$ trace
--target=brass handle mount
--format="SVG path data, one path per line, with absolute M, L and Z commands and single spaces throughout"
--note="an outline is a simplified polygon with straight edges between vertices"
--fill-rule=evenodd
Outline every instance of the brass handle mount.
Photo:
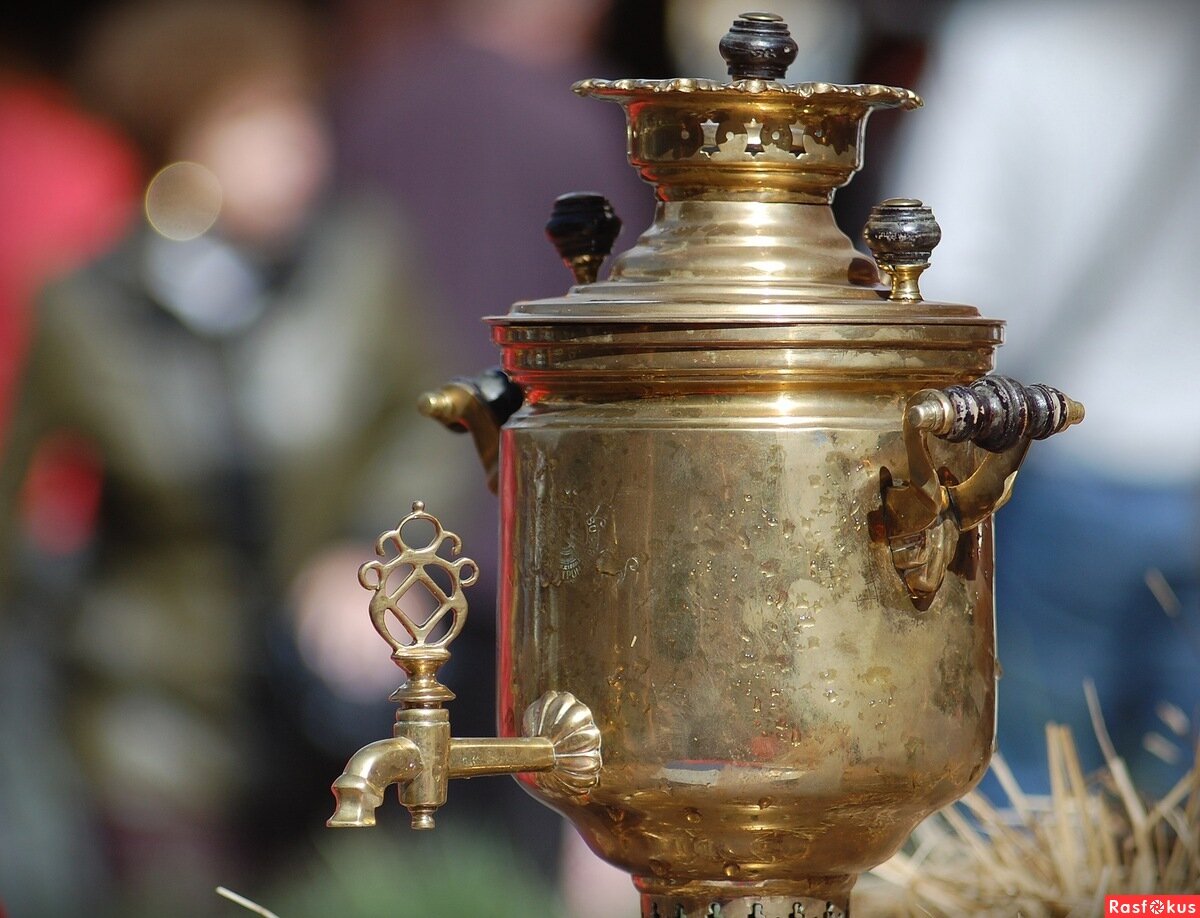
M 871 515 L 872 538 L 888 543 L 893 562 L 918 610 L 929 607 L 947 572 L 955 562 L 960 535 L 976 527 L 1008 501 L 1018 471 L 1032 442 L 1052 436 L 1083 420 L 1084 406 L 1058 390 L 1042 384 L 1027 386 L 1006 377 L 988 375 L 966 386 L 921 390 L 907 400 L 902 429 L 908 467 L 906 480 L 896 480 L 886 468 L 881 473 L 882 507 Z M 971 441 L 989 453 L 965 481 L 959 483 L 947 469 L 936 469 L 926 436 L 930 435 L 952 442 Z

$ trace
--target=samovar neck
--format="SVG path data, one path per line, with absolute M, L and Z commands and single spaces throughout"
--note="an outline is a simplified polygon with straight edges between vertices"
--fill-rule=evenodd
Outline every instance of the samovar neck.
M 794 296 L 812 298 L 853 296 L 853 288 L 860 288 L 862 297 L 878 301 L 875 287 L 880 280 L 873 260 L 858 252 L 836 223 L 831 208 L 823 205 L 797 205 L 752 201 L 692 200 L 659 202 L 654 221 L 633 246 L 614 260 L 607 284 L 620 285 L 643 283 L 730 284 L 770 284 L 788 288 Z

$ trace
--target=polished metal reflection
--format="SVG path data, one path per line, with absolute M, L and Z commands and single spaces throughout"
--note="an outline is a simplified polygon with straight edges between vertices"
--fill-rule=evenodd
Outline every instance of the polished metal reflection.
M 870 513 L 878 507 L 880 465 L 904 468 L 905 453 L 898 425 L 904 397 L 869 389 L 830 393 L 796 387 L 782 400 L 777 393 L 643 398 L 629 404 L 541 403 L 505 428 L 501 452 L 504 507 L 501 607 L 501 733 L 516 732 L 519 712 L 548 685 L 563 685 L 589 700 L 605 743 L 605 768 L 587 806 L 560 805 L 600 855 L 631 872 L 645 894 L 726 901 L 750 889 L 842 901 L 857 874 L 887 857 L 922 817 L 959 796 L 983 775 L 995 725 L 990 523 L 980 526 L 973 549 L 980 560 L 971 577 L 951 573 L 928 612 L 916 610 L 886 551 L 870 539 Z M 966 471 L 974 460 L 969 449 L 956 463 Z

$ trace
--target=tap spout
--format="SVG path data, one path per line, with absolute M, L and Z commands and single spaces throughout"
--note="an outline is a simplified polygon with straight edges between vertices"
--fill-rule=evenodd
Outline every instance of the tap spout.
M 375 810 L 382 804 L 384 792 L 392 784 L 405 785 L 422 771 L 422 757 L 416 744 L 405 737 L 391 737 L 364 746 L 352 756 L 343 772 L 331 785 L 336 802 L 335 812 L 325 824 L 330 827 L 366 827 L 376 825 Z

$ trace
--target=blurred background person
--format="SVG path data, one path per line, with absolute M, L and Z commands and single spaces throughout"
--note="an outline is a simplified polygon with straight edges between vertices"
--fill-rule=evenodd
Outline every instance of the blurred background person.
M 471 457 L 451 448 L 412 409 L 416 394 L 446 372 L 428 363 L 434 332 L 388 209 L 330 193 L 331 141 L 320 105 L 320 63 L 311 22 L 301 8 L 262 0 L 162 0 L 114 6 L 97 24 L 78 65 L 90 104 L 126 128 L 146 163 L 145 219 L 109 254 L 47 290 L 39 303 L 3 459 L 0 648 L 0 812 L 0 888 L 14 914 L 204 915 L 224 911 L 211 891 L 216 882 L 251 883 L 326 815 L 326 787 L 348 752 L 387 730 L 386 694 L 400 680 L 381 642 L 364 624 L 365 599 L 353 576 L 375 534 L 393 525 L 416 495 L 451 521 L 469 505 Z M 43 552 L 15 512 L 31 454 L 47 437 L 69 436 L 93 461 L 100 486 L 93 538 L 70 557 Z
M 572 280 L 542 232 L 556 196 L 570 191 L 595 190 L 609 197 L 625 225 L 616 247 L 627 247 L 651 221 L 654 196 L 626 163 L 623 115 L 617 107 L 579 98 L 569 91 L 573 82 L 586 77 L 628 76 L 620 64 L 605 60 L 599 48 L 612 4 L 607 0 L 448 0 L 403 5 L 406 14 L 358 33 L 370 32 L 340 79 L 335 108 L 344 182 L 379 190 L 411 216 L 422 264 L 429 268 L 433 300 L 457 330 L 455 344 L 463 372 L 495 364 L 498 354 L 480 317 L 505 313 L 514 301 L 562 294 Z M 348 3 L 348 12 L 367 18 L 378 15 L 378 3 Z M 626 32 L 629 45 L 639 37 Z
M 63 72 L 72 56 L 81 10 L 50 3 L 35 17 L 7 8 L 0 16 L 0 456 L 3 452 L 14 389 L 24 363 L 37 290 L 49 277 L 78 265 L 112 245 L 126 229 L 134 213 L 139 190 L 138 163 L 134 146 L 119 130 L 83 110 L 69 88 Z M 0 604 L 0 722 L 27 720 L 38 725 L 18 740 L 0 728 L 0 774 L 10 789 L 0 795 L 0 897 L 22 913 L 65 914 L 81 911 L 80 887 L 103 879 L 93 846 L 86 843 L 87 818 L 73 808 L 75 784 L 59 753 L 53 692 L 57 680 L 40 652 L 26 653 L 32 634 L 5 628 L 6 609 Z M 0 514 L 9 525 L 20 515 L 29 542 L 46 555 L 72 554 L 88 538 L 94 518 L 98 475 L 90 453 L 69 438 L 51 438 L 29 456 L 29 476 L 19 505 L 12 494 L 0 496 Z M 16 783 L 32 769 L 55 792 L 45 800 L 30 800 L 31 786 Z M 63 862 L 72 863 L 76 883 L 68 890 L 60 883 Z M 43 894 L 32 899 L 25 894 L 35 887 Z M 58 864 L 47 863 L 46 854 L 60 857 Z
M 929 298 L 978 304 L 985 314 L 1010 321 L 997 368 L 1026 382 L 1047 381 L 1086 403 L 1089 416 L 1076 432 L 1031 452 L 1014 497 L 997 518 L 997 603 L 1000 664 L 999 747 L 1028 791 L 1048 791 L 1043 726 L 1050 721 L 1070 724 L 1091 766 L 1099 762 L 1081 685 L 1092 677 L 1114 742 L 1146 789 L 1162 793 L 1183 769 L 1160 760 L 1175 745 L 1195 743 L 1183 718 L 1169 717 L 1182 735 L 1172 736 L 1155 711 L 1164 702 L 1193 715 L 1200 700 L 1200 405 L 1189 382 L 1200 318 L 1192 299 L 1195 220 L 1200 210 L 1200 125 L 1193 96 L 1200 73 L 1200 8 L 1188 2 L 1049 2 L 957 3 L 935 37 L 932 62 L 918 87 L 929 107 L 905 121 L 902 146 L 884 192 L 921 198 L 933 207 L 944 233 L 922 287 Z
M 10 13 L 0 14 L 0 452 L 3 444 L 15 384 L 23 363 L 30 330 L 33 300 L 47 279 L 76 267 L 113 245 L 129 226 L 141 191 L 136 147 L 117 128 L 83 109 L 63 75 L 80 28 L 72 26 L 80 11 L 52 5 L 39 18 Z M 44 442 L 33 457 L 22 506 L 30 538 L 48 552 L 71 552 L 87 538 L 95 508 L 96 473 L 89 455 L 69 439 L 59 438 Z

